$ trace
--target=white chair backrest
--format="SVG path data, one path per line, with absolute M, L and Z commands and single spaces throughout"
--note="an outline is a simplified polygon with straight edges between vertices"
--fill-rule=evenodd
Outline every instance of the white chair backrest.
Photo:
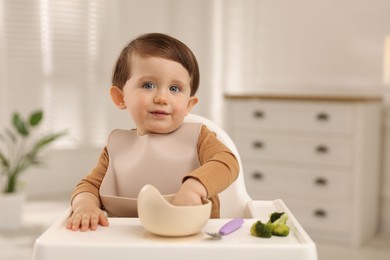
M 252 200 L 248 194 L 246 190 L 242 165 L 240 156 L 237 149 L 235 145 L 227 133 L 219 126 L 215 123 L 208 119 L 199 115 L 190 114 L 185 118 L 185 122 L 200 122 L 207 126 L 208 129 L 216 133 L 218 139 L 230 149 L 236 157 L 239 163 L 239 175 L 236 181 L 225 190 L 219 194 L 220 202 L 220 218 L 226 218 L 245 217 L 245 209 L 248 202 Z

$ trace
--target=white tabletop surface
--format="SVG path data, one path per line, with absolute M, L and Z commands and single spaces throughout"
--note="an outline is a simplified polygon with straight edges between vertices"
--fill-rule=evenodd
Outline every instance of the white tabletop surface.
M 290 224 L 291 231 L 288 237 L 258 238 L 250 235 L 250 227 L 258 219 L 246 219 L 242 227 L 238 230 L 218 240 L 211 239 L 205 232 L 215 232 L 230 219 L 211 219 L 203 230 L 195 235 L 184 237 L 163 237 L 154 235 L 145 230 L 137 218 L 109 218 L 110 224 L 107 228 L 99 226 L 98 230 L 85 232 L 66 230 L 65 225 L 66 213 L 62 218 L 49 229 L 36 241 L 34 249 L 34 260 L 89 259 L 99 260 L 130 259 L 178 259 L 182 257 L 186 259 L 195 259 L 216 257 L 226 259 L 251 259 L 296 260 L 317 260 L 315 245 L 292 216 Z M 256 205 L 257 209 L 262 206 Z

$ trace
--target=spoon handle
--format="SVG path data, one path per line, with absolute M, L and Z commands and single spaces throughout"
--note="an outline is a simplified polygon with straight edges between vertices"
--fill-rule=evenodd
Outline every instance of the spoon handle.
M 232 220 L 231 220 L 225 224 L 220 228 L 219 232 L 221 235 L 225 235 L 229 234 L 238 229 L 243 225 L 244 221 L 242 218 L 236 218 Z

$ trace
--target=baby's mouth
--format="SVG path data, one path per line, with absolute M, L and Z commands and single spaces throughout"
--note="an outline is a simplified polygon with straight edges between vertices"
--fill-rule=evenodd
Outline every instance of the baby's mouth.
M 155 111 L 150 112 L 154 115 L 168 115 L 170 114 L 164 111 L 157 110 Z

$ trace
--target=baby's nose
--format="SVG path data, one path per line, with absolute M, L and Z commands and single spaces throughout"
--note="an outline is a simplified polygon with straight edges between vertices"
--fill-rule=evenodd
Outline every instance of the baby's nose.
M 162 91 L 159 91 L 154 98 L 154 102 L 157 104 L 167 104 L 167 98 L 166 94 Z

